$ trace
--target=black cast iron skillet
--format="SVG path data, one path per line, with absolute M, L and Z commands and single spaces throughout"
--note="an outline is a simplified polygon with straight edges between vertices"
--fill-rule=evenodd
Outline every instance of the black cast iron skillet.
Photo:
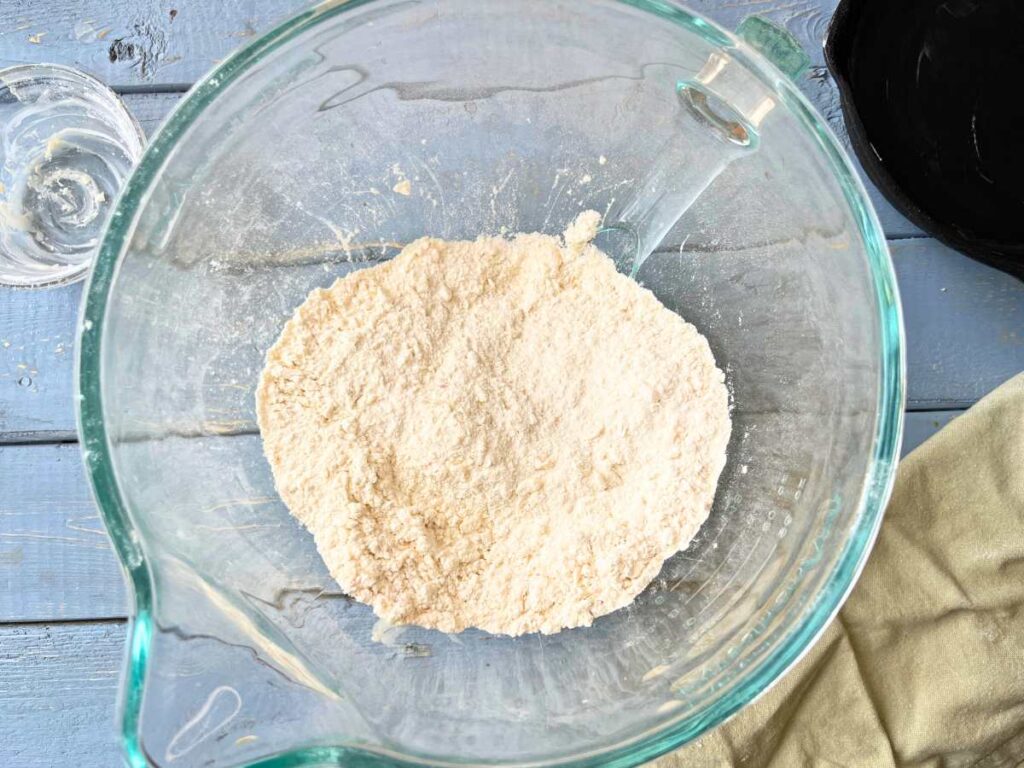
M 1024 279 L 1024 0 L 840 0 L 825 45 L 826 62 L 839 86 L 846 126 L 855 151 L 868 175 L 892 204 L 910 220 L 940 240 L 977 259 Z

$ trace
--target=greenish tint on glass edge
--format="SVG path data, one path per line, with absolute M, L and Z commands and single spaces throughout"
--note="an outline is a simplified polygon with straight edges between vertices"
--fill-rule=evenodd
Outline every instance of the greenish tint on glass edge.
M 785 29 L 757 16 L 748 16 L 737 27 L 736 34 L 775 65 L 783 74 L 794 80 L 810 67 L 810 58 L 793 35 Z

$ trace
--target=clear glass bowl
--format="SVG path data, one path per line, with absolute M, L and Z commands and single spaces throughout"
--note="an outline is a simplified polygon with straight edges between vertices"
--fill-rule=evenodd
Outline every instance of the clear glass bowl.
M 323 5 L 294 18 L 231 57 L 193 89 L 148 148 L 113 213 L 87 292 L 79 357 L 80 427 L 87 467 L 107 525 L 134 586 L 136 604 L 122 706 L 122 735 L 131 763 L 181 766 L 371 764 L 636 764 L 693 739 L 754 699 L 800 657 L 834 614 L 865 561 L 890 488 L 901 428 L 904 385 L 901 324 L 894 278 L 883 235 L 861 187 L 833 136 L 789 80 L 750 47 L 673 3 L 658 1 L 441 0 L 427 4 L 381 0 Z M 734 435 L 712 515 L 690 547 L 672 559 L 635 604 L 582 629 L 518 638 L 383 627 L 330 580 L 307 533 L 290 517 L 275 493 L 255 424 L 253 392 L 265 352 L 309 290 L 394 254 L 399 244 L 424 234 L 453 238 L 507 230 L 559 232 L 582 206 L 604 210 L 639 187 L 672 147 L 698 138 L 675 130 L 676 83 L 691 81 L 715 55 L 728 57 L 732 80 L 774 99 L 755 152 L 726 166 L 640 268 L 636 277 L 706 334 L 734 395 Z M 736 105 L 701 99 L 716 115 Z

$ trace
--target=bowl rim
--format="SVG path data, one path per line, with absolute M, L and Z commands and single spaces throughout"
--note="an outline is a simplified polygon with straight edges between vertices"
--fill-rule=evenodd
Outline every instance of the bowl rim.
M 902 434 L 906 371 L 904 331 L 895 274 L 882 228 L 850 161 L 828 125 L 784 75 L 725 30 L 682 6 L 677 0 L 613 0 L 674 22 L 716 45 L 725 45 L 745 66 L 772 79 L 818 143 L 835 172 L 863 240 L 879 314 L 881 356 L 876 420 L 869 463 L 857 504 L 856 522 L 842 551 L 815 598 L 815 607 L 795 630 L 760 662 L 735 677 L 730 691 L 704 711 L 672 718 L 613 747 L 557 758 L 544 764 L 567 766 L 634 766 L 680 747 L 727 720 L 765 692 L 807 653 L 838 611 L 859 576 L 878 531 L 893 484 Z M 86 282 L 78 325 L 79 342 L 76 360 L 76 416 L 83 459 L 92 492 L 134 595 L 134 616 L 128 621 L 128 651 L 121 683 L 119 729 L 128 766 L 155 766 L 144 748 L 139 727 L 153 627 L 154 581 L 116 478 L 106 427 L 101 387 L 102 341 L 107 305 L 134 222 L 148 198 L 148 192 L 174 147 L 194 121 L 224 89 L 275 49 L 326 19 L 382 0 L 328 0 L 284 21 L 231 55 L 197 82 L 164 122 L 122 190 L 111 215 L 92 270 Z M 466 764 L 433 760 L 420 763 L 405 758 L 343 746 L 315 746 L 289 750 L 247 764 L 249 768 L 281 768 L 306 765 L 347 764 L 358 766 Z

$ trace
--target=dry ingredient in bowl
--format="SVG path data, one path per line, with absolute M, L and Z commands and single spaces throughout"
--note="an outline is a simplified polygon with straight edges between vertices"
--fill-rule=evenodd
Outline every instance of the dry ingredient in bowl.
M 587 211 L 559 238 L 537 234 L 454 242 L 423 238 L 410 244 L 391 262 L 351 274 L 309 294 L 269 352 L 257 393 L 258 416 L 267 455 L 281 496 L 294 516 L 311 531 L 323 559 L 340 586 L 392 624 L 414 624 L 454 633 L 472 626 L 508 636 L 590 625 L 595 618 L 628 605 L 658 573 L 665 559 L 688 545 L 709 512 L 731 429 L 726 386 L 705 338 L 646 290 L 614 269 L 613 262 L 591 244 L 599 216 Z

